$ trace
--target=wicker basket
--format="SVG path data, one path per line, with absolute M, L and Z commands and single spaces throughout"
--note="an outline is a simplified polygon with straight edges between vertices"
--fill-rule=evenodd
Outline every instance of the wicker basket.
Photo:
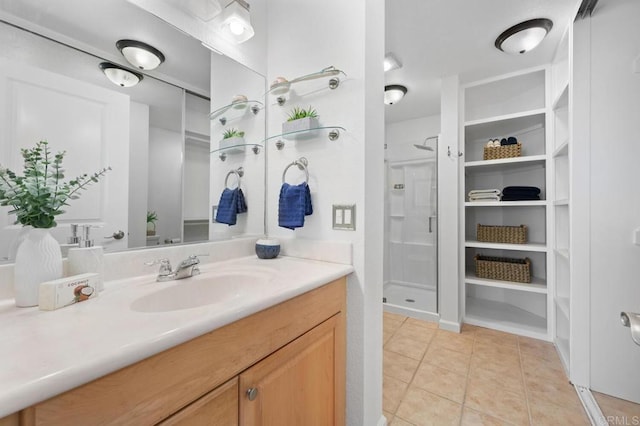
M 495 147 L 484 147 L 483 160 L 491 160 L 505 158 L 520 157 L 522 154 L 522 144 L 519 142 L 515 144 Z
M 477 277 L 498 280 L 525 283 L 531 283 L 531 262 L 529 258 L 520 259 L 514 258 L 507 258 L 476 255 L 474 258 Z
M 493 226 L 477 224 L 477 240 L 481 242 L 506 243 L 513 244 L 525 244 L 527 241 L 527 225 L 513 226 Z

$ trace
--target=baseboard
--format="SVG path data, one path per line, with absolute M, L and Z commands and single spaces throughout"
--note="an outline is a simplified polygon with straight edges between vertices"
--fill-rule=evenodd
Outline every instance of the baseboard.
M 589 388 L 583 386 L 573 385 L 592 425 L 599 426 L 608 426 L 609 424 L 607 420 L 603 414 L 597 402 L 593 396 Z
M 387 426 L 387 420 L 385 416 L 383 415 L 382 414 L 377 424 L 377 426 Z
M 461 329 L 461 323 L 457 322 L 448 321 L 440 319 L 439 324 L 439 328 L 445 330 L 460 333 Z

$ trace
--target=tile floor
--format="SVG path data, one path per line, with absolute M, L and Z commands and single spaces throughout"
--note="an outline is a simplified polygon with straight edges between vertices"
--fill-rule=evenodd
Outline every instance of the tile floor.
M 568 381 L 553 345 L 546 342 L 465 324 L 460 334 L 437 329 L 437 324 L 384 312 L 384 371 L 383 410 L 389 424 L 394 426 L 451 425 L 588 425 L 589 421 L 573 388 Z M 633 421 L 634 416 L 640 420 L 639 405 L 598 394 L 596 398 L 605 414 Z

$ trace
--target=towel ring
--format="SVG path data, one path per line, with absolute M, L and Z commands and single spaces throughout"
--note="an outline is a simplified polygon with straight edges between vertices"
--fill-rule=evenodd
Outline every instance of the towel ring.
M 308 165 L 308 161 L 305 157 L 301 157 L 301 158 L 287 165 L 283 172 L 282 177 L 282 182 L 284 183 L 286 182 L 285 177 L 287 172 L 289 168 L 295 165 L 296 166 L 301 170 L 305 171 L 305 183 L 308 183 L 309 179 L 309 175 L 307 167 Z
M 225 178 L 225 188 L 230 189 L 228 185 L 228 180 L 231 175 L 234 174 L 237 176 L 237 188 L 240 188 L 241 178 L 244 174 L 244 172 L 243 167 L 239 167 L 238 169 L 230 170 L 227 174 Z

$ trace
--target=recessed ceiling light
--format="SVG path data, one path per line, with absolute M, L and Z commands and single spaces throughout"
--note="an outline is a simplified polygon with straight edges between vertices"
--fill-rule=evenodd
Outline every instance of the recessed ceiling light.
M 386 72 L 395 69 L 401 68 L 402 65 L 395 56 L 391 53 L 387 53 L 385 56 L 384 61 L 384 72 Z
M 130 64 L 142 70 L 152 70 L 158 67 L 165 59 L 164 55 L 157 49 L 145 43 L 134 40 L 118 40 L 116 46 Z
M 499 35 L 495 41 L 495 47 L 502 51 L 512 54 L 523 54 L 531 50 L 540 44 L 553 26 L 553 22 L 545 18 L 538 18 L 522 22 L 509 28 Z
M 124 87 L 131 87 L 139 83 L 143 79 L 142 75 L 125 69 L 114 64 L 109 62 L 103 62 L 99 64 L 99 67 L 111 82 L 119 86 Z
M 400 101 L 404 97 L 407 92 L 407 88 L 402 85 L 385 85 L 384 99 L 384 103 L 388 105 L 394 104 Z

